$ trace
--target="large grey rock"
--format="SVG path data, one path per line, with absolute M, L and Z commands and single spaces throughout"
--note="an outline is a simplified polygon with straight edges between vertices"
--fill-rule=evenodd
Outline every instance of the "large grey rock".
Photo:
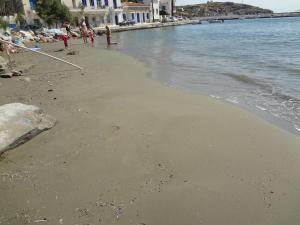
M 0 154 L 8 150 L 16 147 L 26 142 L 34 137 L 40 133 L 53 127 L 56 122 L 54 118 L 46 114 L 39 108 L 35 106 L 31 105 L 27 105 L 20 103 L 13 103 L 0 106 Z

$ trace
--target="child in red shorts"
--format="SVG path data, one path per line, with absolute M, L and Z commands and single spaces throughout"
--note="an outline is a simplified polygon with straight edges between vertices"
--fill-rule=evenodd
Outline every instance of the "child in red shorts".
M 68 42 L 69 36 L 64 34 L 62 35 L 61 36 L 62 41 L 63 40 L 65 48 L 68 49 L 69 45 L 68 47 Z
M 89 34 L 90 39 L 91 41 L 92 47 L 94 47 L 95 33 L 92 29 L 90 29 Z

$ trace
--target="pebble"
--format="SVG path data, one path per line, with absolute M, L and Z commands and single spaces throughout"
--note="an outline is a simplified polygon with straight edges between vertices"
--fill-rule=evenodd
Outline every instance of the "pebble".
M 5 72 L 7 73 L 0 74 L 1 77 L 4 78 L 12 78 L 13 74 L 10 72 Z
M 77 51 L 71 51 L 66 54 L 68 55 L 78 55 L 80 53 Z
M 22 71 L 11 70 L 13 71 L 10 72 L 12 72 L 12 76 L 22 76 Z
M 43 219 L 36 220 L 33 222 L 37 223 L 42 222 L 47 222 L 47 218 L 45 218 Z

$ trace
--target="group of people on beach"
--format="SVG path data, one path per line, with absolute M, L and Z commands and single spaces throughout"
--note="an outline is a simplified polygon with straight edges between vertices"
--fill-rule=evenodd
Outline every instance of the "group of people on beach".
M 95 36 L 95 31 L 92 29 L 88 29 L 86 22 L 84 17 L 83 16 L 80 22 L 79 27 L 79 28 L 84 44 L 86 44 L 88 43 L 88 39 L 90 39 L 92 47 L 94 47 Z M 67 32 L 67 34 L 65 35 L 61 35 L 61 39 L 63 40 L 65 48 L 68 48 L 68 40 L 72 37 L 74 33 L 71 29 L 71 27 L 69 23 L 65 23 L 64 26 Z M 111 39 L 112 37 L 110 28 L 106 25 L 105 30 L 106 28 L 106 32 L 105 32 L 107 40 L 107 45 L 109 46 L 112 44 Z

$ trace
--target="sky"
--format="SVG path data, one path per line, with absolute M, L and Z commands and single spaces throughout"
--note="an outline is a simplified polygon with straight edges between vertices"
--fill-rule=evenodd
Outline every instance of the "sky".
M 242 3 L 257 6 L 264 8 L 273 10 L 275 12 L 288 12 L 299 11 L 300 9 L 300 0 L 213 0 L 216 2 L 224 2 L 229 1 L 238 3 Z M 208 1 L 206 0 L 176 0 L 176 5 L 196 4 L 202 3 L 206 3 Z

